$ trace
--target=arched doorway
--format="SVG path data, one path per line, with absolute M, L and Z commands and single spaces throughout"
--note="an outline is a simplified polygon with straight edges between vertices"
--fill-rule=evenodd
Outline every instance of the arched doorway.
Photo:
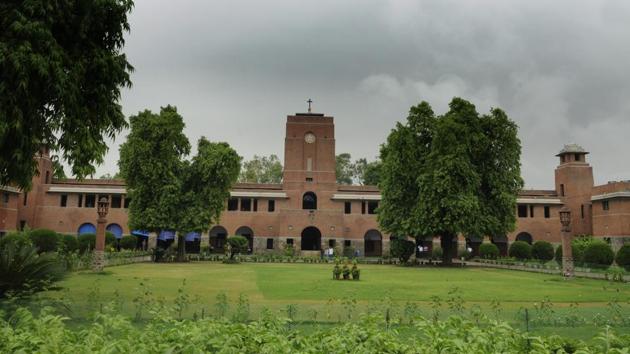
M 507 256 L 508 250 L 508 240 L 506 235 L 500 235 L 496 236 L 492 236 L 490 241 L 498 247 L 500 256 Z
M 244 237 L 248 239 L 249 245 L 248 250 L 248 254 L 251 254 L 253 251 L 253 243 L 254 233 L 252 229 L 246 226 L 241 226 L 243 227 L 240 227 L 236 230 L 235 235 L 243 236 Z
M 78 228 L 78 232 L 76 232 L 80 235 L 85 234 L 95 234 L 96 232 L 96 228 L 93 224 L 89 223 L 84 223 Z
M 303 206 L 302 204 L 303 209 L 312 210 L 316 210 L 317 208 L 317 197 L 315 193 L 311 192 L 305 192 L 303 196 Z
M 364 255 L 367 257 L 378 257 L 382 256 L 382 235 L 378 230 L 372 229 L 367 231 L 364 237 Z
M 321 232 L 315 227 L 310 226 L 304 229 L 301 234 L 301 250 L 309 250 L 307 251 L 320 250 L 321 248 Z
M 533 239 L 532 235 L 526 232 L 520 232 L 516 237 L 516 241 L 522 241 L 526 242 L 531 245 L 533 241 Z
M 185 249 L 186 253 L 200 253 L 200 245 L 201 233 L 197 232 L 189 232 L 185 237 Z
M 483 237 L 478 236 L 474 235 L 468 235 L 466 238 L 466 250 L 470 250 L 472 257 L 479 256 L 479 250 L 480 246 L 483 241 Z
M 209 233 L 209 241 L 211 249 L 211 252 L 218 253 L 223 253 L 227 237 L 227 231 L 224 227 L 217 225 L 212 228 Z

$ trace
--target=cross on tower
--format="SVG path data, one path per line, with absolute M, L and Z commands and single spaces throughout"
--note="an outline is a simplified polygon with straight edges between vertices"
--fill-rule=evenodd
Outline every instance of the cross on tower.
M 307 101 L 308 105 L 308 113 L 311 113 L 311 105 L 313 101 L 309 98 Z

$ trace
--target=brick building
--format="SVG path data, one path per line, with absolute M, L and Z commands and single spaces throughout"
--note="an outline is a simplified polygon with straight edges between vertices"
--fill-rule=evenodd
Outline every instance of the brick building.
M 375 214 L 381 196 L 376 186 L 350 186 L 337 184 L 335 173 L 335 134 L 333 117 L 315 113 L 300 113 L 287 117 L 286 126 L 283 181 L 278 184 L 257 184 L 239 183 L 234 186 L 218 225 L 209 225 L 209 231 L 199 235 L 187 235 L 187 241 L 196 246 L 209 246 L 216 250 L 221 250 L 228 235 L 242 235 L 250 240 L 251 249 L 256 253 L 281 252 L 288 243 L 305 254 L 319 255 L 321 248 L 353 246 L 361 255 L 376 256 L 388 253 L 390 236 L 379 230 Z M 542 240 L 560 244 L 560 226 L 558 210 L 565 205 L 572 209 L 572 226 L 574 234 L 588 234 L 609 239 L 615 246 L 630 238 L 630 182 L 616 182 L 594 187 L 592 167 L 586 161 L 588 152 L 576 145 L 566 145 L 558 155 L 559 164 L 555 171 L 555 190 L 524 190 L 519 193 L 516 213 L 518 217 L 515 232 L 485 239 L 498 245 L 502 252 L 507 252 L 508 244 L 516 240 L 531 242 Z M 133 233 L 150 246 L 170 243 L 175 236 L 169 231 L 147 236 L 140 232 L 132 232 L 127 225 L 127 200 L 124 180 L 52 180 L 52 164 L 48 152 L 43 149 L 37 158 L 40 174 L 34 178 L 32 191 L 24 193 L 10 187 L 1 187 L 2 199 L 0 206 L 0 234 L 27 226 L 34 228 L 49 228 L 61 233 L 74 234 L 94 232 L 96 220 L 96 200 L 107 195 L 111 204 L 106 228 L 118 237 Z M 483 238 L 460 235 L 459 247 L 467 246 L 477 250 Z M 429 239 L 419 243 L 430 251 L 434 240 Z

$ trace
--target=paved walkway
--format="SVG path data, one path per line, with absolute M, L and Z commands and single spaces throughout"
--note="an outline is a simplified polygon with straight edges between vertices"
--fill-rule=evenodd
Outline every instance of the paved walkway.
M 466 265 L 471 266 L 505 269 L 524 271 L 558 275 L 561 275 L 561 270 L 551 269 L 533 268 L 525 266 L 519 265 L 492 264 L 490 263 L 469 261 L 465 261 Z M 611 274 L 607 278 L 605 273 L 585 272 L 581 271 L 577 271 L 573 274 L 577 277 L 605 280 L 610 280 Z M 624 282 L 630 282 L 630 274 L 622 276 Z

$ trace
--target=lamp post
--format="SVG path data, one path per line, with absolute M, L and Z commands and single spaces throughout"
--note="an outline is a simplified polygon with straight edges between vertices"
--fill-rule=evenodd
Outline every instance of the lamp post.
M 105 245 L 105 231 L 106 217 L 108 213 L 109 206 L 108 197 L 101 197 L 97 204 L 97 209 L 98 217 L 97 222 L 96 237 L 94 254 L 92 267 L 94 272 L 99 272 L 103 270 L 105 261 L 104 251 Z
M 562 270 L 564 278 L 569 278 L 573 277 L 574 270 L 572 250 L 572 239 L 570 223 L 571 223 L 571 211 L 568 207 L 564 206 L 559 211 L 560 220 L 562 225 L 561 233 L 562 241 Z

